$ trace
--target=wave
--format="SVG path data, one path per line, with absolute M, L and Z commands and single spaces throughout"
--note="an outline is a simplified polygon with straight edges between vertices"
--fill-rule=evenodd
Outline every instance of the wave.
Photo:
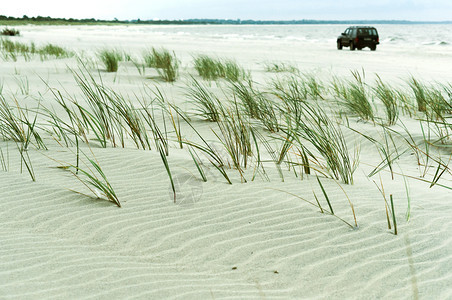
M 387 37 L 384 41 L 384 42 L 389 43 L 401 42 L 405 42 L 407 40 L 403 37 L 399 36 L 391 36 Z
M 431 41 L 427 42 L 421 44 L 423 45 L 430 46 L 445 46 L 450 45 L 450 43 L 445 41 Z

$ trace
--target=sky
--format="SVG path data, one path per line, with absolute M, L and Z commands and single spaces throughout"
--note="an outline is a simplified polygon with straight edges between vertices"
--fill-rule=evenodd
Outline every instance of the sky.
M 68 1 L 36 0 L 14 0 L 9 2 L 6 6 L 2 5 L 0 12 L 1 15 L 20 17 L 24 15 L 31 17 L 38 15 L 65 18 L 84 18 L 129 20 L 136 19 L 146 20 L 155 19 L 182 19 L 203 18 L 236 19 L 273 20 L 295 20 L 305 19 L 328 20 L 400 20 L 423 21 L 452 21 L 452 0 L 209 0 L 76 0 Z

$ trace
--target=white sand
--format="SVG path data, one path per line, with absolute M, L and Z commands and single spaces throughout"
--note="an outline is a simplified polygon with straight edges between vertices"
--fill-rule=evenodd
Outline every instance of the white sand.
M 29 153 L 37 179 L 33 183 L 26 171 L 20 173 L 20 158 L 13 143 L 0 141 L 1 150 L 9 153 L 9 172 L 0 171 L 0 298 L 40 299 L 44 298 L 103 299 L 119 298 L 268 299 L 278 298 L 355 299 L 389 298 L 394 299 L 447 299 L 452 297 L 452 213 L 451 190 L 437 186 L 429 189 L 429 184 L 418 180 L 423 167 L 419 168 L 409 151 L 397 161 L 394 172 L 412 176 L 406 178 L 411 202 L 411 218 L 406 222 L 407 194 L 403 177 L 398 175 L 392 180 L 387 168 L 380 173 L 387 194 L 393 194 L 399 234 L 395 236 L 387 227 L 384 201 L 373 182 L 380 180 L 378 174 L 370 179 L 366 176 L 381 159 L 375 146 L 343 130 L 350 143 L 361 142 L 360 164 L 353 185 L 339 185 L 326 178 L 321 179 L 338 215 L 352 224 L 353 218 L 343 188 L 354 205 L 359 228 L 354 230 L 336 218 L 326 215 L 286 191 L 315 202 L 312 192 L 323 195 L 314 177 L 299 179 L 284 167 L 285 182 L 281 182 L 274 168 L 269 170 L 271 182 L 258 178 L 243 185 L 235 170 L 229 171 L 234 184 L 228 185 L 215 169 L 208 170 L 208 183 L 202 182 L 187 151 L 171 148 L 170 163 L 178 191 L 177 204 L 173 204 L 169 181 L 157 151 L 135 150 L 131 143 L 129 148 L 91 148 L 122 203 L 122 209 L 107 201 L 97 200 L 68 191 L 72 189 L 86 192 L 80 182 L 55 166 L 59 164 L 47 157 L 72 164 L 74 148 L 61 147 L 46 134 L 47 151 L 31 149 Z M 180 35 L 149 35 L 144 41 L 142 35 L 113 34 L 112 27 L 23 27 L 21 41 L 52 42 L 90 54 L 106 45 L 126 49 L 139 54 L 145 47 L 162 46 L 174 50 L 182 62 L 181 78 L 173 85 L 157 82 L 140 75 L 131 63 L 122 63 L 118 75 L 102 73 L 105 83 L 114 89 L 130 95 L 141 90 L 144 83 L 160 85 L 170 99 L 184 109 L 192 109 L 183 94 L 188 73 L 195 73 L 190 64 L 192 53 L 205 53 L 234 58 L 252 71 L 253 78 L 263 84 L 276 75 L 264 72 L 263 61 L 287 61 L 295 63 L 304 71 L 317 72 L 320 78 L 330 78 L 331 74 L 349 77 L 349 69 L 364 69 L 371 84 L 376 73 L 391 83 L 402 83 L 411 74 L 429 81 L 452 82 L 452 54 L 426 48 L 427 53 L 383 45 L 376 51 L 336 51 L 334 45 L 294 42 L 219 40 Z M 51 86 L 83 99 L 67 66 L 77 67 L 75 58 L 61 60 L 1 61 L 0 76 L 5 98 L 12 102 L 13 94 L 22 106 L 35 107 L 39 98 L 45 106 L 54 102 L 53 97 L 39 77 L 44 78 Z M 351 126 L 378 137 L 380 128 L 350 117 Z M 417 140 L 423 138 L 417 122 L 403 115 L 403 120 Z M 20 94 L 17 77 L 29 80 L 30 95 Z M 207 136 L 212 136 L 207 122 L 196 121 L 196 128 Z M 452 175 L 445 173 L 440 183 L 452 188 Z M 437 166 L 433 164 L 424 179 L 431 180 Z M 442 153 L 446 161 L 451 151 Z M 403 151 L 407 145 L 397 141 Z

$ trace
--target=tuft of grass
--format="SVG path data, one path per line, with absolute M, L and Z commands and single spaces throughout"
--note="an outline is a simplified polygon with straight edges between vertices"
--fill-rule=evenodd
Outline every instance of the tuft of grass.
M 432 144 L 439 145 L 445 145 L 451 140 L 452 132 L 452 124 L 451 120 L 452 108 L 452 100 L 450 86 L 440 85 L 439 87 L 433 86 L 427 89 L 427 97 L 428 101 L 427 105 L 427 109 L 425 113 L 425 120 L 421 120 L 426 122 L 428 127 L 433 130 L 438 138 L 437 140 L 432 142 Z
M 394 179 L 394 175 L 393 166 L 394 161 L 404 154 L 404 152 L 399 153 L 397 149 L 398 149 L 391 133 L 386 127 L 382 126 L 383 132 L 384 143 L 381 143 L 369 136 L 362 134 L 364 137 L 376 145 L 382 159 L 382 162 L 369 173 L 368 177 L 371 177 L 378 173 L 387 166 L 389 169 L 391 174 L 391 178 Z
M 102 81 L 96 81 L 91 73 L 83 73 L 81 69 L 80 73 L 73 71 L 74 76 L 82 92 L 85 96 L 90 109 L 85 108 L 75 101 L 73 101 L 79 111 L 81 123 L 84 131 L 92 130 L 102 147 L 106 147 L 109 140 L 114 147 L 119 145 L 125 148 L 125 137 L 129 136 L 135 144 L 137 148 L 150 149 L 151 141 L 149 136 L 142 116 L 130 101 L 126 101 L 122 95 L 105 86 Z
M 4 28 L 1 32 L 0 30 L 0 35 L 5 36 L 18 36 L 20 35 L 20 31 L 16 29 L 12 28 Z
M 215 122 L 219 121 L 220 117 L 220 110 L 222 109 L 222 105 L 219 99 L 201 83 L 192 77 L 188 87 L 187 96 L 195 105 L 197 109 L 198 114 L 208 121 Z
M 121 207 L 121 204 L 114 190 L 102 169 L 99 164 L 95 159 L 91 159 L 85 155 L 86 159 L 88 160 L 89 164 L 85 164 L 86 168 L 80 168 L 79 166 L 69 165 L 77 171 L 75 172 L 70 169 L 68 169 L 71 173 L 93 193 L 99 200 L 102 196 L 106 198 L 106 200 L 111 201 L 119 207 Z
M 416 109 L 415 108 L 412 97 L 405 91 L 401 90 L 394 90 L 394 94 L 395 93 L 398 100 L 399 108 L 400 108 L 402 112 L 411 117 L 412 117 Z
M 426 122 L 430 134 L 430 130 L 434 131 L 438 138 L 435 142 L 429 139 L 429 143 L 436 144 L 444 144 L 451 139 L 452 125 L 450 121 L 452 110 L 452 94 L 451 85 L 435 84 L 437 85 L 428 85 L 421 82 L 412 77 L 410 77 L 409 85 L 414 93 L 414 97 L 416 100 L 418 111 L 424 114 L 420 119 L 421 122 Z
M 272 80 L 272 89 L 275 96 L 280 99 L 285 103 L 287 107 L 289 112 L 298 110 L 298 106 L 299 102 L 307 100 L 308 96 L 308 91 L 306 86 L 303 81 L 299 75 L 289 75 L 291 76 L 286 76 Z
M 66 58 L 72 56 L 72 53 L 61 47 L 57 45 L 51 44 L 50 43 L 39 49 L 37 51 L 40 55 L 42 60 L 43 60 L 48 57 L 62 58 Z
M 289 73 L 298 74 L 299 73 L 299 69 L 293 65 L 287 63 L 281 62 L 267 62 L 265 63 L 264 64 L 264 68 L 266 72 L 280 73 L 285 72 Z
M 219 131 L 212 130 L 224 147 L 232 161 L 232 165 L 240 173 L 242 180 L 246 182 L 243 173 L 243 169 L 248 167 L 248 159 L 253 153 L 253 128 L 247 120 L 243 118 L 237 108 L 225 109 L 222 111 L 221 118 L 217 123 Z
M 14 78 L 19 88 L 20 93 L 23 95 L 29 95 L 30 88 L 29 87 L 29 81 L 27 76 L 14 76 Z
M 78 139 L 80 138 L 88 144 L 87 130 L 85 130 L 85 124 L 76 112 L 78 106 L 75 100 L 73 100 L 74 106 L 67 103 L 60 91 L 52 88 L 46 83 L 47 87 L 54 97 L 54 99 L 59 106 L 61 106 L 68 117 L 69 121 L 65 120 L 61 117 L 52 109 L 45 107 L 43 113 L 47 118 L 52 130 L 53 131 L 48 131 L 53 138 L 61 145 L 60 141 L 65 143 L 66 147 L 75 144 L 71 137 L 74 136 L 76 140 L 75 143 L 78 144 Z
M 322 82 L 312 73 L 306 73 L 302 75 L 302 79 L 304 80 L 304 84 L 306 88 L 308 94 L 311 99 L 316 100 L 320 99 L 324 100 L 323 93 L 325 89 Z
M 119 137 L 119 142 L 123 141 L 123 135 L 122 126 L 117 122 L 117 118 L 114 111 L 110 105 L 107 97 L 109 96 L 108 90 L 101 88 L 96 82 L 91 73 L 86 74 L 81 71 L 79 72 L 72 71 L 75 79 L 91 109 L 84 107 L 74 100 L 72 102 L 78 110 L 84 128 L 88 133 L 91 129 L 95 136 L 101 147 L 106 148 L 109 140 L 116 148 Z
M 218 59 L 210 57 L 206 55 L 199 55 L 194 58 L 194 66 L 199 76 L 206 80 L 215 80 L 219 78 L 224 78 L 228 80 L 238 82 L 236 81 L 248 79 L 250 76 L 242 67 L 238 65 L 236 61 L 229 59 Z
M 175 204 L 176 202 L 176 190 L 172 173 L 168 160 L 169 150 L 166 128 L 166 125 L 164 128 L 165 132 L 162 132 L 155 119 L 154 112 L 144 100 L 141 104 L 142 108 L 142 115 L 149 126 L 154 136 L 154 141 L 157 149 L 159 153 L 163 164 L 167 173 L 171 186 L 173 193 L 173 198 Z M 162 94 L 157 90 L 157 96 L 163 98 Z
M 73 53 L 59 46 L 51 44 L 48 44 L 42 47 L 38 47 L 33 43 L 27 44 L 19 42 L 14 42 L 7 39 L 0 39 L 0 49 L 3 55 L 3 59 L 16 61 L 19 55 L 22 55 L 28 62 L 35 55 L 39 55 L 42 60 L 53 58 L 65 58 L 73 56 Z
M 105 49 L 101 51 L 98 53 L 100 59 L 103 63 L 107 72 L 117 72 L 118 68 L 118 64 L 121 59 L 121 52 L 120 54 L 117 50 L 113 50 Z
M 29 144 L 32 142 L 33 137 L 37 148 L 47 149 L 40 135 L 37 130 L 37 113 L 34 117 L 34 119 L 29 119 L 27 110 L 20 107 L 19 103 L 14 98 L 17 110 L 15 110 L 7 103 L 5 98 L 0 94 L 0 134 L 4 139 L 11 140 L 22 145 L 24 151 L 28 149 Z
M 33 168 L 31 159 L 28 153 L 29 147 L 33 140 L 35 141 L 35 147 L 43 149 L 47 149 L 45 144 L 37 130 L 37 118 L 38 114 L 37 112 L 32 120 L 28 116 L 28 110 L 20 107 L 18 102 L 15 98 L 16 110 L 9 106 L 4 97 L 0 94 L 0 135 L 5 139 L 14 141 L 21 157 L 21 174 L 24 166 L 27 170 L 32 180 L 36 182 L 36 177 Z M 5 168 L 4 158 L 2 153 L 2 166 Z M 39 106 L 37 110 L 39 112 Z
M 223 63 L 219 65 L 220 69 L 220 76 L 223 77 L 228 80 L 232 81 L 236 81 L 243 80 L 249 78 L 249 74 L 240 66 L 238 64 L 235 60 L 227 59 L 222 61 L 224 62 Z
M 425 85 L 420 82 L 413 77 L 411 77 L 408 83 L 414 94 L 415 99 L 417 104 L 417 110 L 421 112 L 425 112 L 427 108 L 427 104 L 428 102 L 427 97 L 427 93 Z
M 218 66 L 221 62 L 206 55 L 199 55 L 195 57 L 194 58 L 194 66 L 199 76 L 206 80 L 215 80 L 219 78 L 220 76 L 220 72 Z
M 275 96 L 283 100 L 290 111 L 296 111 L 298 102 L 302 101 L 324 99 L 323 93 L 325 89 L 321 81 L 318 80 L 314 74 L 310 73 L 299 74 L 297 73 L 272 80 L 272 88 L 274 91 Z
M 199 133 L 190 121 L 185 114 L 183 114 L 180 110 L 175 108 L 174 105 L 170 104 L 174 110 L 185 123 L 192 129 L 195 134 L 201 141 L 201 143 L 196 143 L 188 140 L 184 140 L 184 143 L 191 147 L 200 151 L 206 155 L 211 165 L 215 167 L 226 180 L 229 184 L 233 184 L 232 183 L 227 173 L 224 168 L 225 164 L 222 157 L 218 153 L 211 144 L 206 141 L 203 136 Z M 197 162 L 194 163 L 197 164 Z
M 168 82 L 174 82 L 177 78 L 179 74 L 178 72 L 179 68 L 179 62 L 174 52 L 172 53 L 168 50 L 163 48 L 159 50 L 152 48 L 151 50 L 144 53 L 144 60 L 147 67 L 155 68 L 163 79 Z
M 345 84 L 343 80 L 336 76 L 333 76 L 332 83 L 331 81 L 331 86 L 333 93 L 333 94 L 336 98 L 343 99 L 347 97 L 347 89 Z
M 291 123 L 284 131 L 302 147 L 306 157 L 308 156 L 323 170 L 333 178 L 341 180 L 347 184 L 353 184 L 353 176 L 358 164 L 358 150 L 353 158 L 350 153 L 343 134 L 339 126 L 335 124 L 331 120 L 320 107 L 315 107 L 304 102 L 300 109 L 300 113 L 296 118 L 295 114 L 291 116 Z M 313 152 L 309 150 L 305 141 L 312 145 L 319 154 L 324 158 L 326 165 L 319 161 Z
M 0 39 L 0 48 L 4 60 L 8 60 L 10 59 L 14 61 L 18 61 L 17 60 L 18 55 L 22 55 L 27 59 L 29 58 L 29 54 L 33 52 L 29 45 L 27 45 L 23 43 L 18 42 L 14 42 L 8 39 Z
M 428 92 L 428 107 L 427 114 L 432 118 L 430 119 L 445 121 L 448 115 L 452 114 L 452 90 L 449 89 L 452 87 L 445 85 L 441 85 L 438 87 L 431 87 Z
M 386 113 L 387 121 L 387 125 L 394 125 L 398 119 L 399 112 L 398 103 L 398 98 L 396 93 L 393 88 L 384 83 L 377 74 L 377 86 L 373 89 L 378 99 L 380 99 L 384 105 Z
M 120 133 L 125 132 L 132 140 L 139 150 L 141 146 L 142 150 L 151 149 L 150 137 L 148 136 L 147 129 L 139 111 L 130 101 L 126 101 L 122 95 L 117 93 L 110 89 L 106 89 L 106 97 L 113 112 L 113 116 L 116 118 L 112 124 L 116 124 L 117 132 Z M 124 148 L 124 144 L 122 141 L 122 145 Z M 121 139 L 123 141 L 122 136 Z
M 181 130 L 180 120 L 179 116 L 176 111 L 176 110 L 180 110 L 177 106 L 173 105 L 171 105 L 169 101 L 165 98 L 161 90 L 157 87 L 156 88 L 156 89 L 153 93 L 155 97 L 155 99 L 161 108 L 163 112 L 165 112 L 167 117 L 168 117 L 173 128 L 179 145 L 180 149 L 183 149 L 183 144 Z
M 255 119 L 259 120 L 265 128 L 271 132 L 276 132 L 279 130 L 279 126 L 277 116 L 276 109 L 273 102 L 263 93 L 255 89 L 251 81 L 249 81 L 245 84 L 244 82 L 241 81 L 237 82 L 231 82 L 231 89 L 235 97 L 241 100 L 240 105 L 243 112 L 248 116 Z
M 356 80 L 348 82 L 348 86 L 344 89 L 339 86 L 337 87 L 341 95 L 340 103 L 348 109 L 352 113 L 364 120 L 374 121 L 374 113 L 370 102 L 368 96 L 366 89 L 365 84 L 362 77 L 358 71 L 352 71 L 352 74 L 355 79 Z
M 301 81 L 299 75 L 292 75 L 290 76 L 285 76 L 282 78 L 277 78 L 272 80 L 271 85 L 271 93 L 277 98 L 282 101 L 283 106 L 279 108 L 283 115 L 289 116 L 295 119 L 299 119 L 301 116 L 302 107 L 308 96 L 308 92 L 305 85 L 303 81 Z
M 251 81 L 246 84 L 242 82 L 235 82 L 231 81 L 231 89 L 234 95 L 241 100 L 241 105 L 243 109 L 249 117 L 256 119 L 260 118 L 261 109 L 259 104 L 259 100 L 256 93 L 253 88 Z

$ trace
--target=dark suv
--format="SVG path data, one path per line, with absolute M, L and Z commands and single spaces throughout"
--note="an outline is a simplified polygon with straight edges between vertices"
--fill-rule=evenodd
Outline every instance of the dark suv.
M 337 49 L 341 50 L 344 46 L 346 47 L 350 47 L 350 50 L 354 50 L 356 49 L 361 50 L 365 47 L 369 47 L 373 51 L 375 51 L 377 46 L 379 43 L 379 37 L 376 28 L 367 26 L 354 26 L 346 29 L 345 32 L 340 35 L 337 39 Z

